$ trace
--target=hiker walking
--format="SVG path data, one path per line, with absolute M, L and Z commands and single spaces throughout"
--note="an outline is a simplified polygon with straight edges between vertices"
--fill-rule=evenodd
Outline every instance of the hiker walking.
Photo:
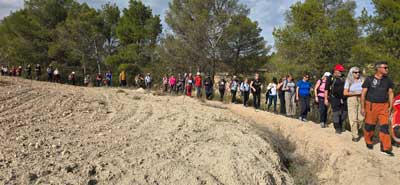
M 90 75 L 86 75 L 84 78 L 84 86 L 88 87 L 90 82 Z
M 178 75 L 177 84 L 177 94 L 181 93 L 185 93 L 184 92 L 185 87 L 184 89 L 185 80 L 184 77 L 179 73 Z
M 357 142 L 360 140 L 361 136 L 359 130 L 361 129 L 364 119 L 364 117 L 361 113 L 361 103 L 362 83 L 364 82 L 364 78 L 361 73 L 360 68 L 356 67 L 352 67 L 349 71 L 348 75 L 345 82 L 344 90 L 344 94 L 347 98 L 348 104 L 348 116 L 350 124 L 352 135 L 352 140 L 353 142 Z
M 207 75 L 206 79 L 204 81 L 205 91 L 207 100 L 211 100 L 212 99 L 213 91 L 213 83 L 211 79 L 210 75 Z
M 192 96 L 192 91 L 194 80 L 192 76 L 192 73 L 189 73 L 187 78 L 186 79 L 186 95 L 190 97 Z
M 267 97 L 266 104 L 268 104 L 268 106 L 267 110 L 269 111 L 273 103 L 274 107 L 274 112 L 277 112 L 276 106 L 277 104 L 277 87 L 278 85 L 277 78 L 273 77 L 273 78 L 272 82 L 268 84 L 267 88 L 266 97 Z
M 68 77 L 69 83 L 72 85 L 76 85 L 76 76 L 74 71 L 72 71 L 70 75 Z
M 36 76 L 36 80 L 40 80 L 39 79 L 41 75 L 41 68 L 40 64 L 36 64 L 35 69 Z
M 315 102 L 318 103 L 319 112 L 320 124 L 321 128 L 325 128 L 327 124 L 327 119 L 328 107 L 329 106 L 325 105 L 325 89 L 327 81 L 331 76 L 331 73 L 329 72 L 325 72 L 321 79 L 318 80 L 314 88 Z
M 293 76 L 290 74 L 289 74 L 284 82 L 282 89 L 285 91 L 285 97 L 286 115 L 289 117 L 294 117 L 296 113 L 296 99 L 295 101 L 296 95 L 296 88 L 295 90 L 296 85 L 294 81 Z
M 233 77 L 230 84 L 230 88 L 231 96 L 232 96 L 231 98 L 231 102 L 233 103 L 237 103 L 237 101 L 236 96 L 239 84 L 238 83 L 237 76 L 233 76 Z
M 196 93 L 197 98 L 201 98 L 202 96 L 202 78 L 200 72 L 197 72 L 195 79 L 195 83 Z
M 57 67 L 53 72 L 53 76 L 54 80 L 53 81 L 57 83 L 60 83 L 60 73 Z
M 111 88 L 112 84 L 112 72 L 110 71 L 108 71 L 105 75 L 107 83 L 107 86 L 110 86 Z
M 223 76 L 219 81 L 218 84 L 218 88 L 220 96 L 220 101 L 224 101 L 223 100 L 225 94 L 226 86 L 226 81 Z
M 22 72 L 23 72 L 22 66 L 20 66 L 17 68 L 16 75 L 16 76 L 20 76 L 21 77 L 22 76 Z
M 152 85 L 152 78 L 150 73 L 147 73 L 146 77 L 145 75 L 145 83 L 146 89 L 150 90 Z
M 280 106 L 280 114 L 285 115 L 286 115 L 285 98 L 285 91 L 283 89 L 283 85 L 286 79 L 286 77 L 284 77 L 280 79 L 278 84 L 277 87 L 279 100 Z
M 120 88 L 121 87 L 126 87 L 127 83 L 126 78 L 126 74 L 125 70 L 122 70 L 119 75 Z
M 244 78 L 246 79 L 241 83 L 240 88 L 241 93 L 242 91 L 243 97 L 243 104 L 246 108 L 248 105 L 248 103 L 250 91 L 250 84 L 248 82 L 248 78 Z
M 261 81 L 258 73 L 255 74 L 255 79 L 250 83 L 250 87 L 252 91 L 253 95 L 253 103 L 254 107 L 256 110 L 260 108 L 261 95 L 262 83 Z
M 373 143 L 372 138 L 374 135 L 375 127 L 378 122 L 380 126 L 379 136 L 381 144 L 381 152 L 386 155 L 391 156 L 395 156 L 392 152 L 392 148 L 391 139 L 389 131 L 389 116 L 392 110 L 393 106 L 393 99 L 394 95 L 393 91 L 394 85 L 392 81 L 388 76 L 389 70 L 388 63 L 384 61 L 380 61 L 375 64 L 375 74 L 366 78 L 362 86 L 361 103 L 361 112 L 365 117 L 365 123 L 364 138 L 368 149 L 373 149 Z
M 342 65 L 339 64 L 334 67 L 334 70 L 333 77 L 327 81 L 327 84 L 325 90 L 325 99 L 324 101 L 327 106 L 330 104 L 333 112 L 333 119 L 334 127 L 336 131 L 336 134 L 340 134 L 342 133 L 343 125 L 344 120 L 347 118 L 348 109 L 347 102 L 347 98 L 343 95 L 344 90 L 345 80 L 342 73 L 346 70 L 345 69 Z
M 163 89 L 162 87 L 163 92 L 167 92 L 168 90 L 168 86 L 169 82 L 168 79 L 167 74 L 164 74 L 163 79 L 162 77 L 162 81 Z
M 169 78 L 169 83 L 170 93 L 172 94 L 174 92 L 176 84 L 176 79 L 174 75 L 170 75 L 172 76 Z
M 53 81 L 53 70 L 52 65 L 49 65 L 47 69 L 46 69 L 48 76 L 48 81 L 51 82 Z
M 28 79 L 32 79 L 32 69 L 31 64 L 28 64 L 25 69 L 27 76 Z
M 310 110 L 310 98 L 311 94 L 310 93 L 312 89 L 312 85 L 309 81 L 310 76 L 307 74 L 306 73 L 303 77 L 303 79 L 298 81 L 297 83 L 296 94 L 296 100 L 300 102 L 300 106 L 301 108 L 299 120 L 304 121 L 302 122 L 307 122 L 307 117 L 308 113 Z
M 103 78 L 101 73 L 98 73 L 96 77 L 96 85 L 97 87 L 101 87 L 102 83 L 102 80 Z

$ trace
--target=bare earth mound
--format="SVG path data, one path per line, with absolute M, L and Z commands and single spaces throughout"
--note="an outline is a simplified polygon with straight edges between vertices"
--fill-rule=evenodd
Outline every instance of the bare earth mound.
M 260 136 L 251 124 L 235 115 L 229 110 L 216 107 L 200 105 L 198 101 L 189 98 L 175 97 L 159 97 L 147 94 L 143 91 L 76 87 L 2 77 L 0 85 L 0 184 L 202 184 L 293 184 L 293 180 L 284 167 L 270 140 Z

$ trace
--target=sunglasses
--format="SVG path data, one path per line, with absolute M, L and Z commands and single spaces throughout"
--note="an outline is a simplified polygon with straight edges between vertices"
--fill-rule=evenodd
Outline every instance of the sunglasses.
M 354 74 L 360 74 L 360 72 L 359 71 L 355 71 L 355 72 L 352 73 Z
M 390 68 L 387 66 L 383 67 L 378 67 L 380 68 L 384 68 L 386 70 Z
M 309 78 L 309 76 L 305 76 L 305 78 Z

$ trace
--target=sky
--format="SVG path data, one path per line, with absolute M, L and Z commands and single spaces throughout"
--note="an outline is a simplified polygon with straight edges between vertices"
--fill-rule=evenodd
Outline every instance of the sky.
M 273 45 L 274 41 L 272 34 L 274 28 L 281 26 L 285 24 L 284 13 L 289 9 L 291 5 L 295 3 L 300 0 L 238 0 L 242 3 L 246 5 L 250 10 L 250 18 L 258 22 L 263 31 L 262 30 L 262 35 L 267 42 L 268 45 Z M 152 8 L 154 14 L 158 14 L 161 15 L 164 27 L 166 27 L 164 20 L 164 16 L 168 8 L 168 4 L 171 0 L 142 0 L 144 3 Z M 10 14 L 11 11 L 14 11 L 23 7 L 23 0 L 0 0 L 0 19 Z M 128 6 L 129 0 L 78 0 L 81 2 L 85 2 L 92 6 L 96 8 L 100 8 L 102 4 L 104 4 L 107 2 L 115 2 L 119 7 L 124 8 Z M 356 14 L 359 15 L 364 7 L 368 10 L 369 13 L 373 13 L 374 11 L 373 5 L 371 4 L 371 0 L 356 0 L 357 4 L 357 9 Z

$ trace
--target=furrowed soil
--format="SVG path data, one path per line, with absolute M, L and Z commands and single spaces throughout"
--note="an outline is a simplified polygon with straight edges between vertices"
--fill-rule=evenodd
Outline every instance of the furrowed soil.
M 268 112 L 257 112 L 252 109 L 237 105 L 198 101 L 189 97 L 159 96 L 140 90 L 101 88 L 86 88 L 12 78 L 0 77 L 0 184 L 175 184 L 347 184 L 377 184 L 396 185 L 400 184 L 400 150 L 394 149 L 395 157 L 387 157 L 379 153 L 379 144 L 371 151 L 366 149 L 364 142 L 353 143 L 349 132 L 336 136 L 332 128 L 322 129 L 312 122 L 304 123 Z
M 1 77 L 0 82 L 0 184 L 127 184 L 180 184 L 184 185 L 199 184 L 293 184 L 294 182 L 271 140 L 260 136 L 252 125 L 226 108 L 207 106 L 191 98 L 159 96 L 154 96 L 141 90 L 101 88 L 87 88 Z

